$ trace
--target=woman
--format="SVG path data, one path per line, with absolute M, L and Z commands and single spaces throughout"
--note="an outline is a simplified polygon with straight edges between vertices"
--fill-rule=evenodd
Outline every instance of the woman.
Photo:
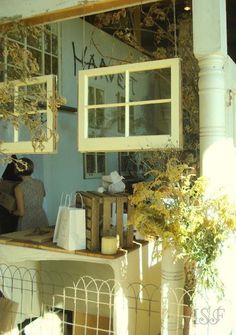
M 45 191 L 43 183 L 40 180 L 32 178 L 32 174 L 34 170 L 34 164 L 30 159 L 26 158 L 21 158 L 16 164 L 17 174 L 21 177 L 22 182 L 18 184 L 15 188 L 16 208 L 13 212 L 14 215 L 19 216 L 18 225 L 18 230 L 24 230 L 32 228 L 42 228 L 48 226 L 48 220 L 45 212 L 43 208 L 43 200 L 45 195 Z

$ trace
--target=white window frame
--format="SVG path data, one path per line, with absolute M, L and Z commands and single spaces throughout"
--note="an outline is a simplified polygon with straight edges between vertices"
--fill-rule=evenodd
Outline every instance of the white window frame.
M 47 136 L 49 139 L 43 143 L 45 148 L 41 149 L 35 149 L 32 144 L 31 140 L 27 141 L 19 141 L 19 132 L 16 126 L 13 126 L 13 142 L 2 142 L 1 147 L 2 151 L 7 154 L 21 154 L 48 153 L 52 153 L 56 151 L 56 136 L 51 136 L 51 131 L 56 132 L 56 113 L 51 110 L 50 104 L 51 100 L 55 99 L 56 85 L 56 75 L 47 75 L 33 78 L 23 82 L 21 81 L 15 81 L 9 82 L 14 84 L 14 92 L 17 97 L 19 87 L 32 85 L 35 84 L 42 84 L 46 83 L 47 87 L 47 100 L 45 108 L 36 112 L 39 113 L 47 113 L 47 121 L 46 125 L 47 129 Z M 0 83 L 0 86 L 5 85 L 4 83 Z M 0 140 L 4 140 L 0 136 Z M 36 114 L 33 111 L 32 114 Z
M 181 90 L 180 59 L 178 58 L 164 60 L 144 62 L 100 68 L 79 71 L 78 114 L 78 120 L 79 124 L 78 131 L 78 148 L 79 152 L 120 151 L 152 150 L 169 147 L 182 148 L 182 118 L 180 106 L 181 102 Z M 125 136 L 121 137 L 104 137 L 88 138 L 88 88 L 89 78 L 120 73 L 125 72 L 126 102 L 122 103 L 116 103 L 92 106 L 91 108 L 125 107 L 126 113 L 126 123 Z M 171 102 L 171 128 L 170 135 L 131 136 L 129 136 L 128 113 L 130 106 L 155 103 L 167 103 Z M 161 69 L 164 68 L 171 68 L 171 95 L 170 99 L 165 99 L 129 102 L 129 72 L 136 71 L 134 72 L 149 70 Z

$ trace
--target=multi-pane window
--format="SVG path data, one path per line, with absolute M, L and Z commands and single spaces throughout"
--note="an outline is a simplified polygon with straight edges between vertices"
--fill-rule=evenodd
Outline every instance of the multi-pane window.
M 124 176 L 125 177 L 134 177 L 137 173 L 137 168 L 135 158 L 135 154 L 131 152 L 121 152 L 118 154 L 119 170 L 120 175 Z
M 7 90 L 7 101 L 2 100 L 0 104 L 0 126 L 1 148 L 4 152 L 9 154 L 16 153 L 49 153 L 55 151 L 56 141 L 56 116 L 53 110 L 53 101 L 55 101 L 56 83 L 56 77 L 53 75 L 35 77 L 26 81 L 15 81 L 9 82 L 9 86 Z M 5 83 L 0 83 L 0 92 L 3 97 L 6 86 Z
M 96 178 L 100 177 L 106 173 L 106 154 L 103 152 L 96 153 L 90 152 L 92 153 L 86 153 L 83 155 L 84 159 L 84 178 Z
M 85 70 L 79 72 L 79 126 L 78 147 L 81 152 L 102 151 L 124 151 L 147 150 L 169 147 L 181 147 L 182 143 L 182 127 L 180 107 L 180 62 L 178 58 L 159 61 L 154 61 Z M 90 88 L 96 85 L 103 93 L 103 98 L 99 101 L 91 100 Z M 101 122 L 98 124 L 96 113 L 101 112 Z
M 17 31 L 9 32 L 5 37 L 7 42 L 8 48 L 15 47 L 23 48 L 29 51 L 38 63 L 39 69 L 38 75 L 44 75 L 53 74 L 58 75 L 59 69 L 58 43 L 59 41 L 59 25 L 57 23 L 43 26 L 39 29 L 39 33 L 36 38 L 34 35 L 29 33 L 25 36 Z M 0 81 L 20 79 L 16 75 L 16 71 L 17 65 L 11 55 L 4 50 L 4 46 L 0 44 Z

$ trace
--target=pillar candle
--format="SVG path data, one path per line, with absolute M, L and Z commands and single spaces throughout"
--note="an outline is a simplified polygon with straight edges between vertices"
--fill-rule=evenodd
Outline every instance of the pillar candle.
M 116 254 L 117 250 L 117 237 L 111 236 L 104 236 L 103 238 L 102 236 L 101 251 L 104 254 L 108 254 L 113 255 L 111 254 Z

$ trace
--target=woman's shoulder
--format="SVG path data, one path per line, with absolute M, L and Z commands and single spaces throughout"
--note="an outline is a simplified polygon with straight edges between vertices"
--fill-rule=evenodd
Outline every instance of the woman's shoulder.
M 33 178 L 32 180 L 35 186 L 35 187 L 44 188 L 44 186 L 43 182 L 39 179 L 37 179 Z
M 39 179 L 35 178 L 32 178 L 33 182 L 39 184 L 43 184 L 43 181 Z
M 22 181 L 19 185 L 21 187 L 28 188 L 37 187 L 41 187 L 42 184 L 43 186 L 43 182 L 41 180 L 33 178 L 29 178 L 31 179 L 26 179 Z

